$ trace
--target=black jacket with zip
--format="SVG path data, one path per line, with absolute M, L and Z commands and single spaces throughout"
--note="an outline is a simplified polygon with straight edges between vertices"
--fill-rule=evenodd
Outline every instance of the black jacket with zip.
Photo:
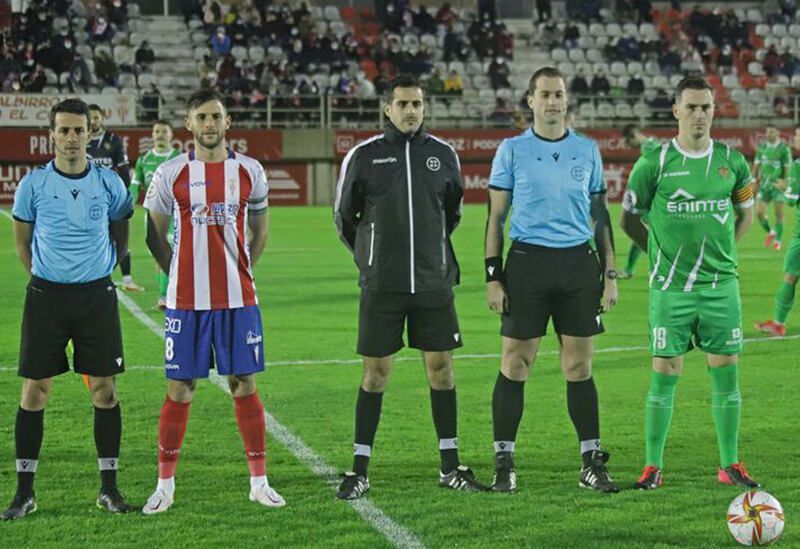
M 416 293 L 451 288 L 459 283 L 460 273 L 450 238 L 460 220 L 463 195 L 463 187 L 458 156 L 450 145 L 420 129 L 412 135 L 402 133 L 389 121 L 384 133 L 365 140 L 351 149 L 342 163 L 334 207 L 334 218 L 341 239 L 352 252 L 360 271 L 359 284 L 362 288 L 385 292 Z

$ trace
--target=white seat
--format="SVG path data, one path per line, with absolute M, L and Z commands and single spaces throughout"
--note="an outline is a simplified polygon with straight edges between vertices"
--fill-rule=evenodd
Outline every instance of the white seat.
M 643 118 L 650 118 L 651 114 L 651 111 L 649 107 L 646 103 L 640 102 L 634 105 L 632 111 L 633 109 L 633 113 L 636 117 Z
M 338 7 L 334 6 L 326 6 L 323 12 L 324 18 L 329 21 L 341 21 L 341 16 Z
M 636 24 L 632 23 L 625 23 L 622 27 L 622 31 L 625 36 L 638 37 L 639 35 L 639 28 Z
M 603 36 L 607 36 L 605 26 L 600 23 L 592 23 L 589 25 L 588 32 L 589 34 L 596 37 Z
M 503 99 L 509 100 L 513 99 L 513 91 L 509 88 L 501 88 L 496 91 L 496 97 L 501 98 L 505 98 Z
M 632 61 L 627 63 L 627 73 L 630 75 L 643 74 L 644 72 L 642 63 L 636 61 Z
M 466 71 L 463 62 L 459 61 L 451 61 L 448 67 L 449 71 L 456 71 L 460 75 L 465 75 Z
M 762 23 L 763 24 L 757 24 L 755 27 L 755 31 L 756 35 L 763 37 L 769 36 L 771 32 L 770 26 Z
M 723 76 L 722 83 L 723 87 L 730 90 L 731 89 L 739 88 L 740 84 L 739 80 L 737 76 L 733 74 L 728 74 Z
M 135 75 L 128 73 L 121 73 L 118 82 L 120 87 L 126 89 L 137 89 L 137 81 Z
M 794 24 L 789 25 L 788 30 L 789 34 L 795 37 L 800 37 L 800 24 L 792 23 Z
M 759 61 L 753 61 L 748 64 L 748 71 L 751 75 L 756 76 L 762 76 L 765 74 L 764 72 L 762 63 Z
M 586 59 L 588 62 L 595 63 L 601 62 L 604 60 L 604 56 L 600 50 L 595 48 L 591 48 L 586 51 Z
M 495 99 L 496 95 L 494 90 L 490 88 L 480 88 L 478 94 L 479 99 L 492 101 Z
M 433 49 L 437 47 L 437 42 L 435 36 L 430 34 L 423 34 L 420 38 L 420 44 L 426 46 L 430 49 Z
M 644 66 L 645 73 L 653 77 L 657 76 L 661 74 L 661 70 L 659 64 L 655 61 L 647 61 Z
M 266 53 L 263 47 L 259 46 L 251 46 L 248 50 L 248 56 L 251 62 L 257 64 L 263 62 L 266 56 Z
M 310 15 L 313 20 L 319 20 L 325 18 L 321 7 L 314 5 L 308 6 L 308 8 Z
M 615 117 L 616 113 L 614 106 L 610 103 L 603 102 L 596 106 L 597 116 L 600 118 L 606 118 L 610 119 Z
M 753 88 L 747 91 L 748 99 L 749 103 L 757 104 L 762 102 L 766 100 L 766 96 L 764 90 L 759 88 Z
M 743 103 L 747 102 L 747 91 L 740 88 L 730 90 L 730 96 L 733 101 L 737 103 Z
M 647 37 L 655 35 L 655 29 L 653 23 L 641 23 L 639 26 L 639 32 L 642 37 Z
M 448 109 L 448 116 L 452 118 L 463 118 L 466 114 L 466 110 L 463 102 L 459 101 L 453 101 L 450 105 Z
M 191 19 L 190 19 L 187 25 L 190 31 L 192 30 L 201 29 L 203 26 L 203 22 L 199 19 L 195 17 Z
M 787 30 L 786 25 L 782 24 L 774 24 L 772 27 L 772 35 L 779 38 L 787 35 Z
M 137 83 L 140 88 L 145 89 L 150 87 L 150 85 L 157 82 L 156 75 L 148 73 L 143 73 L 138 75 L 137 79 Z
M 617 61 L 611 63 L 610 71 L 612 76 L 619 76 L 627 74 L 627 69 L 625 63 Z
M 129 39 L 131 46 L 136 47 L 140 46 L 142 42 L 146 40 L 146 36 L 142 33 L 134 32 L 130 34 Z M 205 37 L 205 32 L 204 35 Z
M 669 82 L 667 77 L 663 75 L 655 75 L 652 80 L 652 84 L 653 88 L 660 89 L 667 89 L 669 86 Z
M 103 95 L 117 95 L 119 94 L 119 90 L 115 87 L 110 86 L 106 86 L 102 88 L 101 93 Z
M 782 38 L 781 37 L 780 46 L 785 49 L 794 49 L 796 45 L 796 38 L 793 36 L 786 36 Z
M 622 75 L 618 77 L 616 84 L 618 86 L 624 90 L 627 90 L 627 88 L 630 78 L 628 75 Z
M 633 118 L 633 112 L 631 106 L 626 103 L 620 103 L 615 106 L 615 116 L 619 118 Z
M 202 47 L 198 46 L 193 49 L 193 59 L 197 61 L 203 60 L 204 56 L 210 55 L 210 49 L 207 47 Z
M 419 45 L 419 39 L 415 34 L 408 33 L 403 36 L 403 44 L 407 46 L 411 46 L 418 47 Z
M 622 30 L 621 26 L 617 23 L 608 23 L 605 28 L 605 32 L 607 36 L 614 38 L 615 37 L 620 37 L 622 34 Z
M 477 75 L 484 74 L 483 65 L 478 61 L 469 61 L 466 66 L 466 73 L 470 75 Z
M 757 111 L 757 116 L 764 118 L 772 118 L 776 116 L 775 110 L 771 104 L 767 102 L 756 105 Z
M 566 50 L 561 48 L 556 48 L 551 51 L 551 58 L 554 63 L 562 62 L 568 60 L 568 54 Z
M 683 75 L 679 74 L 672 74 L 669 80 L 670 87 L 673 88 L 677 87 L 677 86 L 684 77 Z
M 480 90 L 483 90 L 490 87 L 490 82 L 488 76 L 482 75 L 475 75 L 472 80 L 473 82 L 473 87 Z
M 156 77 L 157 79 L 157 86 L 161 89 L 166 89 L 174 85 L 175 79 L 170 75 L 160 75 Z
M 128 17 L 132 19 L 140 17 L 140 6 L 135 3 L 129 3 L 127 6 L 127 11 Z
M 800 74 L 796 74 L 792 76 L 791 81 L 791 86 L 796 88 L 800 87 Z
M 44 68 L 44 72 L 46 79 L 46 85 L 59 85 L 59 78 L 57 74 L 53 70 L 49 68 Z
M 60 93 L 60 91 L 58 87 L 54 86 L 44 86 L 42 90 L 42 94 L 47 94 L 56 95 Z
M 588 102 L 580 105 L 578 110 L 579 114 L 582 118 L 593 118 L 597 115 L 595 107 L 592 103 Z
M 133 65 L 135 60 L 134 53 L 133 49 L 129 47 L 125 46 L 118 46 L 114 48 L 114 61 L 119 65 Z
M 569 60 L 574 63 L 583 62 L 585 59 L 585 55 L 584 50 L 576 48 L 569 51 Z
M 105 44 L 100 44 L 94 47 L 94 57 L 98 56 L 101 52 L 106 52 L 110 58 L 113 54 L 112 50 L 110 46 Z
M 576 74 L 575 67 L 573 63 L 566 61 L 568 62 L 562 62 L 557 65 L 558 70 L 565 76 L 569 78 Z
M 234 59 L 238 61 L 242 61 L 247 59 L 248 54 L 247 49 L 243 46 L 235 46 L 231 48 L 230 52 Z
M 757 24 L 763 22 L 763 15 L 760 9 L 751 8 L 747 12 L 747 16 L 746 18 L 748 22 Z
M 63 85 L 67 84 L 71 76 L 71 72 L 66 71 L 61 73 L 58 76 L 58 84 Z

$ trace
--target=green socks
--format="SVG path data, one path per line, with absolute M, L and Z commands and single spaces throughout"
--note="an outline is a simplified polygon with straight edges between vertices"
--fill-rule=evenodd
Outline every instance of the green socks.
M 168 280 L 168 275 L 159 270 L 156 276 L 157 281 L 159 289 L 159 297 L 166 297 L 169 279 Z
M 650 389 L 647 396 L 645 414 L 646 460 L 646 465 L 653 465 L 663 469 L 663 456 L 667 435 L 670 427 L 674 406 L 674 397 L 679 375 L 669 375 L 653 371 L 651 375 Z
M 632 274 L 634 270 L 636 262 L 642 254 L 642 250 L 634 243 L 632 243 L 628 254 L 627 263 L 625 268 L 625 272 Z
M 759 219 L 759 223 L 764 230 L 768 233 L 772 230 L 771 229 L 769 222 L 766 218 L 766 217 L 763 219 Z
M 783 223 L 776 223 L 775 228 L 776 236 L 776 240 L 779 242 L 783 241 L 782 240 L 784 226 Z
M 717 433 L 721 467 L 725 468 L 738 462 L 738 438 L 740 418 L 741 400 L 738 385 L 738 364 L 727 366 L 707 369 L 711 378 L 712 394 L 712 414 Z
M 794 303 L 795 295 L 795 285 L 783 281 L 776 292 L 775 301 L 775 321 L 784 324 Z

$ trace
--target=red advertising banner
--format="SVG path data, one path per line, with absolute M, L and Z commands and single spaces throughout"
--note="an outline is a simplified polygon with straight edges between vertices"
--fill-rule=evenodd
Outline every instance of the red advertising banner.
M 50 160 L 54 154 L 47 129 L 14 129 L 4 128 L 0 133 L 0 162 L 31 162 L 40 164 Z M 258 130 L 232 129 L 227 132 L 227 141 L 236 151 L 262 161 L 281 160 L 283 151 L 283 133 L 278 130 Z M 141 152 L 152 148 L 151 130 L 147 128 L 111 128 L 111 131 L 119 135 L 123 140 L 132 164 Z M 173 144 L 183 150 L 188 150 L 191 139 L 190 133 L 184 129 L 176 129 Z
M 449 142 L 455 149 L 463 162 L 492 159 L 497 148 L 503 139 L 519 134 L 519 130 L 435 130 L 433 134 Z M 581 129 L 580 132 L 597 140 L 602 156 L 607 161 L 635 161 L 639 154 L 639 149 L 627 147 L 619 129 Z M 754 131 L 750 129 L 715 129 L 712 133 L 713 138 L 729 145 L 749 157 L 753 156 L 759 143 L 765 139 L 764 131 Z M 378 132 L 372 131 L 336 130 L 334 134 L 334 152 L 338 158 L 343 157 L 353 146 Z M 645 135 L 666 139 L 675 136 L 677 129 L 661 128 L 652 130 L 644 129 Z M 793 134 L 785 133 L 782 138 L 791 144 Z
M 309 164 L 301 163 L 271 164 L 265 166 L 269 189 L 268 199 L 271 206 L 283 206 L 306 205 L 310 204 L 309 193 Z M 0 162 L 0 204 L 11 204 L 18 182 L 30 171 L 42 164 L 38 162 Z M 140 193 L 140 197 L 145 194 Z

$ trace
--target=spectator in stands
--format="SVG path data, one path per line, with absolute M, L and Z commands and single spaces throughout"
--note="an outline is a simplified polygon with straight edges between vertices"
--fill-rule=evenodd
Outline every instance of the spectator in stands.
M 44 67 L 40 64 L 37 64 L 34 70 L 26 74 L 21 81 L 22 90 L 26 93 L 41 93 L 47 84 L 47 79 L 44 71 Z
M 55 53 L 51 45 L 50 40 L 45 40 L 37 45 L 34 58 L 36 62 L 30 65 L 31 70 L 35 69 L 35 64 L 40 64 L 47 68 L 54 69 L 56 65 Z
M 16 93 L 21 91 L 22 85 L 18 74 L 14 72 L 10 72 L 2 83 L 2 91 L 5 93 Z
M 46 9 L 40 9 L 34 18 L 28 17 L 32 22 L 29 33 L 24 38 L 28 40 L 32 40 L 36 43 L 40 42 L 50 37 L 53 24 L 52 18 Z
M 782 55 L 782 64 L 781 73 L 787 77 L 787 78 L 791 79 L 798 70 L 800 70 L 800 64 L 798 64 L 798 58 L 794 55 L 790 49 L 786 49 Z
M 616 0 L 615 10 L 616 18 L 621 23 L 632 21 L 634 18 L 634 14 L 635 10 L 633 5 L 632 0 Z
M 643 80 L 641 74 L 637 73 L 632 76 L 629 80 L 627 86 L 626 93 L 632 103 L 638 102 L 638 101 L 644 93 L 645 89 L 645 85 Z
M 551 0 L 537 0 L 536 7 L 538 18 L 539 23 L 550 20 L 552 16 L 552 9 Z
M 395 7 L 393 3 L 389 3 L 386 8 L 386 14 L 384 24 L 384 28 L 390 32 L 399 34 L 401 31 L 403 23 L 402 12 L 399 12 Z
M 111 55 L 106 50 L 100 50 L 95 56 L 95 73 L 101 85 L 115 87 L 117 86 L 117 82 L 119 75 L 119 68 Z
M 659 57 L 658 62 L 663 75 L 670 76 L 674 73 L 679 71 L 682 62 L 681 57 L 678 53 L 674 45 L 671 45 L 663 51 Z
M 460 96 L 463 95 L 463 82 L 462 78 L 459 73 L 455 70 L 451 70 L 447 78 L 444 82 L 444 93 L 450 95 L 456 95 Z
M 27 13 L 22 13 L 21 12 L 12 26 L 11 33 L 11 41 L 15 44 L 20 44 L 30 37 L 33 33 L 34 26 L 29 20 Z
M 505 57 L 509 59 L 513 59 L 513 35 L 508 30 L 504 23 L 500 22 L 495 26 L 494 41 L 494 50 L 496 54 Z
M 658 88 L 654 99 L 650 102 L 650 106 L 653 112 L 653 118 L 656 120 L 672 120 L 672 101 L 666 91 L 662 88 Z
M 232 46 L 231 38 L 226 34 L 225 27 L 219 26 L 210 41 L 212 51 L 216 56 L 221 57 L 230 53 Z
M 217 77 L 215 65 L 209 55 L 204 55 L 203 60 L 198 65 L 198 75 L 202 88 L 206 88 L 210 87 L 210 82 L 212 73 L 215 81 L 216 81 Z
M 69 70 L 70 74 L 69 84 L 71 92 L 81 92 L 88 93 L 92 84 L 93 77 L 88 65 L 80 53 L 76 52 L 73 57 L 73 60 Z
M 576 70 L 576 74 L 573 78 L 570 84 L 570 94 L 576 99 L 579 104 L 585 101 L 590 92 L 590 88 L 585 76 L 584 68 L 580 67 Z
M 104 16 L 98 16 L 92 20 L 92 21 L 89 25 L 89 39 L 93 44 L 109 42 L 111 41 L 115 33 L 114 29 Z
M 764 71 L 768 78 L 776 74 L 781 70 L 783 63 L 783 59 L 774 46 L 770 46 L 762 61 Z
M 375 78 L 374 83 L 374 87 L 377 95 L 382 96 L 384 95 L 388 88 L 388 86 L 392 79 L 392 76 L 385 71 L 381 71 Z M 444 88 L 444 84 L 442 82 L 442 92 Z M 437 71 L 438 74 L 438 68 Z
M 610 83 L 603 69 L 601 68 L 596 73 L 592 80 L 590 88 L 592 95 L 605 97 L 611 93 L 611 88 Z
M 540 35 L 540 41 L 543 48 L 550 50 L 558 46 L 561 40 L 561 36 L 555 21 L 549 20 L 542 28 Z
M 127 5 L 120 0 L 111 0 L 111 2 L 106 3 L 108 21 L 118 29 L 127 29 Z
M 217 73 L 219 85 L 224 89 L 229 87 L 231 83 L 238 79 L 239 75 L 239 70 L 232 55 L 226 55 L 219 64 L 217 68 Z
M 724 75 L 733 73 L 733 51 L 730 44 L 727 44 L 722 47 L 717 59 L 717 69 L 720 75 Z
M 447 31 L 444 38 L 443 49 L 443 60 L 446 62 L 456 59 L 465 60 L 466 58 L 464 55 L 465 46 L 463 38 L 461 34 L 455 31 L 453 25 L 451 24 L 447 27 Z
M 496 97 L 494 109 L 488 117 L 487 120 L 495 127 L 508 127 L 512 125 L 512 116 L 514 109 L 510 108 L 506 99 L 502 97 Z
M 500 57 L 496 57 L 491 63 L 488 69 L 488 74 L 493 89 L 510 88 L 509 78 L 511 73 L 510 69 L 504 58 Z
M 163 102 L 163 97 L 154 82 L 151 82 L 149 88 L 143 92 L 141 98 L 142 116 L 142 120 L 148 122 L 157 120 L 159 117 L 160 108 Z
M 434 68 L 432 72 L 425 82 L 424 93 L 426 97 L 441 95 L 444 93 L 444 81 L 441 77 L 440 71 L 438 68 Z
M 568 49 L 577 48 L 579 44 L 580 32 L 578 27 L 574 21 L 568 21 L 564 29 L 563 36 L 563 46 Z
M 779 0 L 779 5 L 782 17 L 785 23 L 788 24 L 794 22 L 796 15 L 797 11 L 796 0 Z
M 450 2 L 446 2 L 438 11 L 435 17 L 437 23 L 446 27 L 457 21 L 458 17 L 456 13 L 451 6 Z
M 75 52 L 75 42 L 72 36 L 67 29 L 62 29 L 59 34 L 54 39 L 52 45 L 54 57 L 54 65 L 52 68 L 58 73 L 68 71 Z
M 182 15 L 183 15 L 185 24 L 188 25 L 189 21 L 196 18 L 202 20 L 204 15 L 203 10 L 203 4 L 202 0 L 180 0 L 180 7 Z
M 633 0 L 633 5 L 637 12 L 638 18 L 637 23 L 640 24 L 644 22 L 651 23 L 653 22 L 652 15 L 652 5 L 651 0 Z
M 495 0 L 477 0 L 478 16 L 479 20 L 486 20 L 493 21 L 497 18 L 496 11 Z
M 204 12 L 203 21 L 206 29 L 210 30 L 223 24 L 223 15 L 221 5 L 215 0 L 213 0 L 204 6 Z
M 420 5 L 417 12 L 414 16 L 414 26 L 419 30 L 421 34 L 435 34 L 437 25 L 434 18 L 427 9 L 426 5 Z
M 616 50 L 617 58 L 621 61 L 637 61 L 641 60 L 641 48 L 638 40 L 634 36 L 626 35 L 618 38 L 616 45 Z
M 155 62 L 155 52 L 150 46 L 147 40 L 144 40 L 136 51 L 135 54 L 135 61 L 138 71 L 143 72 L 149 70 L 151 65 Z

